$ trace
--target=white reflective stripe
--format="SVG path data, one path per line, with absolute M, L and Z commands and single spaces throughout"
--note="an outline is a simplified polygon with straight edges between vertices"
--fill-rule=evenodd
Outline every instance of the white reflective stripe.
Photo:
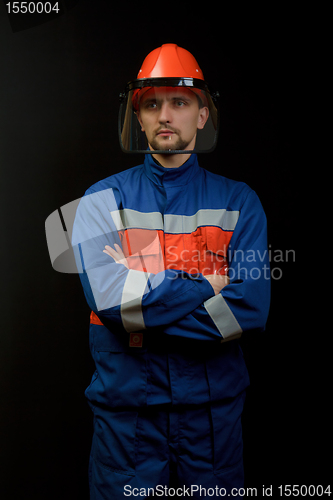
M 148 212 L 148 213 L 136 211 L 131 209 L 120 209 L 122 210 L 114 211 L 110 212 L 110 213 L 117 228 L 117 230 L 125 229 L 129 229 L 133 228 L 163 230 L 163 218 L 161 213 L 157 212 Z
M 147 283 L 149 276 L 149 274 L 139 271 L 133 270 L 129 270 L 123 289 L 121 301 L 121 316 L 124 328 L 129 332 L 133 332 L 142 330 L 146 328 L 143 317 L 142 308 L 142 298 L 147 289 Z
M 231 231 L 235 229 L 239 216 L 239 211 L 228 211 L 225 209 L 218 209 L 214 210 L 208 209 L 203 209 L 191 216 L 167 214 L 164 217 L 165 223 L 164 228 L 165 232 L 173 234 L 190 233 L 194 232 L 199 226 L 216 226 L 227 231 Z
M 130 209 L 122 209 L 122 210 L 110 212 L 117 229 L 118 230 L 135 228 L 148 229 L 163 230 L 168 233 L 173 234 L 191 233 L 201 226 L 216 226 L 226 231 L 234 231 L 239 217 L 239 211 L 229 211 L 225 209 L 203 209 L 199 210 L 193 215 L 189 216 L 185 215 L 169 214 L 164 214 L 164 225 L 162 213 L 156 212 L 141 212 Z
M 230 309 L 222 295 L 218 294 L 204 302 L 204 306 L 206 309 L 209 315 L 224 339 L 231 340 L 231 336 L 232 337 L 238 338 L 243 331 L 234 315 Z
M 116 227 L 117 231 L 124 229 L 123 223 L 120 215 L 120 211 L 118 210 L 110 212 L 111 216 Z

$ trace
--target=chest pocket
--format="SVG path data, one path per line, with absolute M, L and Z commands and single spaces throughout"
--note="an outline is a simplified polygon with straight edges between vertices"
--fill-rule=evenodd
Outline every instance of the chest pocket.
M 214 274 L 228 274 L 227 252 L 229 243 L 232 235 L 232 231 L 224 231 L 220 228 L 212 226 L 205 227 L 201 227 L 189 235 L 185 235 L 185 246 L 187 253 L 188 260 L 184 269 L 190 273 L 202 273 L 203 275 Z

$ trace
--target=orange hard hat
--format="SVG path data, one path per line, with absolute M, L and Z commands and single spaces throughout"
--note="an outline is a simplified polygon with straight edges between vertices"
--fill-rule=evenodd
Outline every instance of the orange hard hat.
M 145 58 L 137 76 L 137 80 L 157 78 L 185 78 L 202 80 L 204 83 L 204 77 L 202 71 L 193 55 L 189 51 L 174 44 L 164 44 L 160 47 L 153 50 Z M 132 101 L 134 109 L 138 110 L 138 103 L 140 96 L 147 90 L 147 86 L 145 89 L 136 89 L 133 93 Z M 200 90 L 191 88 L 201 99 L 205 104 L 205 96 Z
M 168 43 L 170 44 L 164 44 L 160 47 L 155 49 L 147 55 L 137 76 L 138 79 L 149 78 L 163 78 L 167 77 L 194 78 L 204 80 L 203 74 L 195 58 L 189 51 L 174 44 Z

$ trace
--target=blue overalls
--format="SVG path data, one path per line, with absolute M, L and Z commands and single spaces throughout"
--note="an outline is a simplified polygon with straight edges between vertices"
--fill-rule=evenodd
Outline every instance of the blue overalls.
M 97 369 L 85 393 L 94 413 L 94 434 L 90 466 L 91 498 L 97 500 L 139 496 L 171 496 L 178 491 L 179 496 L 203 497 L 220 498 L 224 490 L 237 498 L 236 489 L 243 486 L 241 413 L 243 409 L 245 390 L 249 383 L 248 374 L 237 339 L 245 332 L 263 331 L 269 310 L 270 281 L 265 215 L 257 195 L 246 185 L 209 172 L 199 167 L 196 155 L 192 155 L 180 168 L 168 169 L 156 164 L 149 154 L 143 164 L 100 181 L 87 191 L 77 210 L 72 241 L 86 298 L 91 310 L 90 347 Z M 230 283 L 216 296 L 205 275 L 216 273 L 229 274 Z M 117 263 L 103 252 L 104 246 L 120 244 L 128 264 Z

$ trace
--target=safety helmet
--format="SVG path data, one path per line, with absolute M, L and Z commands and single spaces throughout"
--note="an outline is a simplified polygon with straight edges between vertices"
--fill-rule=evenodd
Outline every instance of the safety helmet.
M 213 150 L 217 143 L 219 115 L 218 108 L 218 93 L 211 94 L 202 72 L 194 56 L 188 51 L 174 44 L 164 44 L 147 55 L 135 80 L 129 82 L 120 97 L 121 104 L 119 113 L 118 128 L 120 144 L 123 151 L 138 153 L 161 153 L 165 154 L 201 152 L 208 152 Z M 202 116 L 202 123 L 197 129 L 194 125 L 194 139 L 189 143 L 184 136 L 184 124 L 179 128 L 177 118 L 180 108 L 190 104 L 196 116 Z M 144 126 L 144 119 L 147 115 L 147 110 L 157 112 L 165 102 L 172 109 L 178 110 L 172 114 L 172 120 L 164 122 L 160 116 L 160 125 L 153 128 L 150 137 Z M 165 131 L 156 143 L 152 139 L 156 135 L 162 126 L 176 133 L 169 136 Z M 193 133 L 189 130 L 189 134 Z

